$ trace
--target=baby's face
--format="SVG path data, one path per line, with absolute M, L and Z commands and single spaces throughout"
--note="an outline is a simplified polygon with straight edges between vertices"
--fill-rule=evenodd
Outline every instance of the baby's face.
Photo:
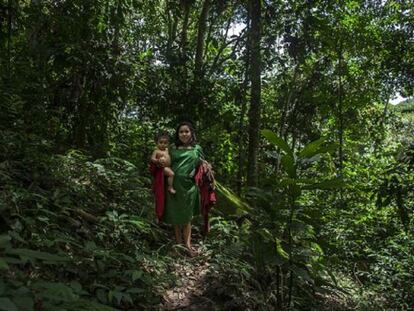
M 163 138 L 160 138 L 157 142 L 157 146 L 160 150 L 164 150 L 168 148 L 168 140 L 169 139 L 161 137 Z

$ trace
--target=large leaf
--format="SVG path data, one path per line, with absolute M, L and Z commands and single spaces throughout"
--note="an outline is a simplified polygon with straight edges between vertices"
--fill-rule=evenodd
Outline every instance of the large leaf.
M 243 214 L 247 212 L 251 211 L 251 207 L 245 202 L 229 189 L 222 185 L 216 180 L 216 183 L 215 181 L 217 191 L 221 194 L 233 205 L 237 208 L 237 213 L 239 214 Z
M 320 148 L 325 142 L 327 138 L 328 137 L 322 137 L 308 144 L 300 151 L 298 155 L 302 158 L 308 158 L 312 157 L 318 153 Z
M 296 169 L 294 161 L 294 159 L 290 156 L 286 154 L 282 157 L 281 162 L 283 166 L 291 179 L 296 177 Z
M 339 145 L 339 144 L 335 142 L 330 143 L 326 144 L 325 144 L 319 147 L 318 151 L 316 151 L 320 154 L 327 153 L 331 153 L 337 150 Z
M 293 153 L 292 151 L 286 142 L 281 138 L 271 131 L 267 129 L 263 129 L 261 132 L 262 136 L 263 136 L 271 143 L 276 146 L 280 148 L 293 158 Z

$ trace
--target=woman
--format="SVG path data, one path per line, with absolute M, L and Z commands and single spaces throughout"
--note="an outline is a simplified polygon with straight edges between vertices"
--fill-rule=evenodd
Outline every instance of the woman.
M 191 246 L 191 221 L 194 216 L 200 213 L 199 189 L 195 183 L 193 177 L 196 169 L 199 164 L 202 153 L 201 147 L 196 144 L 195 130 L 190 122 L 181 122 L 176 130 L 175 137 L 175 148 L 170 150 L 171 156 L 171 167 L 175 174 L 174 183 L 175 195 L 166 191 L 166 196 L 165 209 L 163 217 L 164 222 L 174 225 L 175 237 L 178 244 L 184 243 L 192 256 L 193 252 Z

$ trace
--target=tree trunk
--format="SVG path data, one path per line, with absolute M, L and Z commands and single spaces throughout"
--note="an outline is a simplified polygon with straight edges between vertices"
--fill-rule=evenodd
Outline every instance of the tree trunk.
M 260 29 L 261 25 L 261 0 L 249 0 L 249 9 L 251 21 L 251 25 L 249 33 L 250 59 L 250 66 L 251 94 L 249 116 L 249 127 L 248 132 L 249 136 L 248 157 L 247 185 L 251 187 L 256 187 L 258 182 L 257 171 L 257 157 L 259 141 L 260 116 L 261 96 L 261 64 L 260 49 L 261 33 Z
M 8 0 L 7 13 L 7 30 L 8 34 L 7 41 L 7 82 L 10 83 L 11 75 L 11 51 L 12 23 L 12 7 L 11 0 Z
M 204 40 L 207 27 L 207 20 L 210 7 L 210 0 L 205 0 L 203 3 L 202 10 L 200 14 L 198 26 L 197 42 L 195 58 L 194 73 L 194 77 L 191 94 L 193 98 L 192 104 L 193 104 L 195 108 L 195 113 L 197 117 L 199 113 L 203 95 L 201 91 L 201 87 L 203 79 L 203 62 Z
M 339 105 L 338 110 L 339 117 L 338 115 L 339 121 L 339 177 L 342 177 L 343 169 L 343 145 L 344 141 L 343 136 L 344 131 L 343 118 L 343 96 L 342 75 L 343 71 L 342 67 L 343 59 L 343 54 L 342 41 L 341 39 L 339 46 L 338 58 L 340 59 L 338 60 L 339 66 L 339 86 L 338 95 Z M 343 189 L 341 186 L 339 190 L 340 203 L 342 206 L 344 202 L 343 199 Z
M 187 47 L 189 19 L 191 4 L 191 0 L 182 0 L 181 5 L 183 12 L 183 19 L 181 35 L 180 46 L 180 62 L 181 86 L 180 95 L 181 99 L 179 102 L 179 109 L 180 113 L 184 113 L 186 108 L 187 104 L 189 104 L 188 93 L 188 80 L 187 63 L 188 55 Z
M 240 112 L 238 130 L 238 138 L 237 142 L 238 148 L 238 164 L 236 192 L 240 197 L 241 191 L 243 184 L 244 174 L 245 152 L 245 144 L 244 140 L 245 136 L 245 126 L 244 122 L 246 111 L 247 106 L 246 99 L 246 92 L 248 84 L 249 78 L 249 67 L 250 57 L 249 46 L 247 46 L 245 57 L 245 65 L 244 78 L 242 74 L 243 81 L 237 90 L 236 99 L 235 98 L 236 104 L 240 103 Z M 250 25 L 250 18 L 248 15 L 247 25 Z
M 199 20 L 198 27 L 197 43 L 195 59 L 194 76 L 195 84 L 201 80 L 202 78 L 203 53 L 204 49 L 204 39 L 206 31 L 207 21 L 209 11 L 210 7 L 210 0 L 204 0 L 203 5 Z

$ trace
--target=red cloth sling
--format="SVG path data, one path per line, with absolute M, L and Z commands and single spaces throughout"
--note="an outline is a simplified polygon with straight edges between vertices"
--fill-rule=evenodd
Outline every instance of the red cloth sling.
M 158 219 L 161 220 L 162 217 L 164 213 L 165 203 L 165 199 L 164 176 L 164 172 L 162 167 L 158 167 L 158 166 L 151 162 L 149 168 L 151 173 L 153 177 L 152 189 L 155 197 L 155 211 Z
M 203 160 L 199 166 L 194 177 L 196 185 L 199 187 L 200 195 L 201 206 L 200 207 L 204 222 L 203 227 L 203 232 L 205 236 L 210 230 L 209 218 L 209 214 L 211 207 L 217 202 L 216 195 L 214 188 L 214 179 L 211 167 L 207 162 Z

